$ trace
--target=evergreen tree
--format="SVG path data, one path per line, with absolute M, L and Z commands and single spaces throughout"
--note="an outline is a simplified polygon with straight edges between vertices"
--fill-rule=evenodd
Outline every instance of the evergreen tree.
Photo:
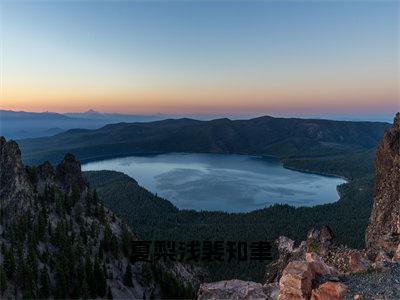
M 48 298 L 50 295 L 50 282 L 47 268 L 45 267 L 44 266 L 41 270 L 40 275 L 40 284 L 39 297 L 42 298 Z
M 48 222 L 48 234 L 51 239 L 52 236 L 52 228 L 50 220 Z
M 56 264 L 55 275 L 55 283 L 54 294 L 55 298 L 66 298 L 68 289 L 67 280 L 65 272 L 60 263 L 59 262 Z
M 110 227 L 109 224 L 106 224 L 104 231 L 104 239 L 103 237 L 104 245 L 104 249 L 105 251 L 109 251 L 111 247 L 112 237 L 112 232 Z
M 38 268 L 38 264 L 36 250 L 36 246 L 34 242 L 32 240 L 29 244 L 27 262 L 27 264 L 32 271 L 32 274 L 35 281 L 37 281 Z
M 25 282 L 25 276 L 24 278 L 25 272 L 25 265 L 23 253 L 23 247 L 21 243 L 18 243 L 17 246 L 17 254 L 18 260 L 16 270 L 16 282 L 18 286 L 23 286 L 23 285 Z
M 43 206 L 39 213 L 37 225 L 37 236 L 39 240 L 42 240 L 44 236 L 45 232 L 46 234 L 47 216 L 46 210 Z
M 93 194 L 93 199 L 92 197 L 93 204 L 94 204 L 96 205 L 99 201 L 99 199 L 96 189 L 94 189 Z
M 11 245 L 10 250 L 6 250 L 4 256 L 4 266 L 5 272 L 8 278 L 10 279 L 13 277 L 16 267 L 15 260 L 13 252 L 13 248 Z
M 126 269 L 123 279 L 123 281 L 124 285 L 129 287 L 133 287 L 132 278 L 132 273 L 131 266 L 128 262 Z
M 99 261 L 97 258 L 94 265 L 94 269 L 93 271 L 96 284 L 96 292 L 98 296 L 103 297 L 106 293 L 106 278 L 102 268 L 100 266 Z
M 118 249 L 119 251 L 118 241 L 115 235 L 112 235 L 111 244 L 111 248 L 114 258 L 117 259 L 118 257 Z
M 89 289 L 89 293 L 91 298 L 96 298 L 97 294 L 95 278 L 93 273 L 93 269 L 91 261 L 89 257 L 86 257 L 85 272 L 86 270 L 87 285 Z
M 131 235 L 128 228 L 126 224 L 124 223 L 122 227 L 122 248 L 125 255 L 125 256 L 129 257 L 131 244 Z
M 1 295 L 3 295 L 5 290 L 7 289 L 7 281 L 6 274 L 4 270 L 2 265 L 0 265 L 0 289 Z
M 85 212 L 86 216 L 91 216 L 92 214 L 91 208 L 92 204 L 92 196 L 90 192 L 88 192 L 85 199 Z
M 108 286 L 107 299 L 113 299 L 112 291 L 111 290 L 110 286 Z
M 76 275 L 77 289 L 76 293 L 78 299 L 80 297 L 84 299 L 90 298 L 89 297 L 89 290 L 87 280 L 86 270 L 82 259 L 80 259 L 76 270 Z
M 24 298 L 32 299 L 37 297 L 37 278 L 36 280 L 37 275 L 34 270 L 31 262 L 29 257 L 27 257 L 23 272 L 23 278 Z
M 104 241 L 101 241 L 98 249 L 98 259 L 103 260 L 104 254 Z

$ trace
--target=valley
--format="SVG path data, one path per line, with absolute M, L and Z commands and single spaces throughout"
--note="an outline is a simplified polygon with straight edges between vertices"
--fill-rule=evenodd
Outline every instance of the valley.
M 96 130 L 71 130 L 52 137 L 20 140 L 23 159 L 27 164 L 46 159 L 53 163 L 66 151 L 72 152 L 84 163 L 133 155 L 154 155 L 173 152 L 272 155 L 281 161 L 284 167 L 311 173 L 347 178 L 348 182 L 338 187 L 340 198 L 337 202 L 311 207 L 297 207 L 277 204 L 267 208 L 258 209 L 245 213 L 212 212 L 187 210 L 180 210 L 170 202 L 140 187 L 135 180 L 121 173 L 110 171 L 95 171 L 85 172 L 85 176 L 92 187 L 96 189 L 106 205 L 134 228 L 141 239 L 162 240 L 168 239 L 181 240 L 201 239 L 264 240 L 274 241 L 282 233 L 300 242 L 306 230 L 313 226 L 329 225 L 342 243 L 354 247 L 364 247 L 363 235 L 369 218 L 372 202 L 373 161 L 375 148 L 384 131 L 391 124 L 375 122 L 352 122 L 264 117 L 249 120 L 233 121 L 226 119 L 200 121 L 188 119 L 168 120 L 146 123 L 122 123 L 109 125 Z M 251 263 L 222 266 L 216 263 L 206 266 L 212 280 L 235 278 L 260 281 L 263 275 L 264 264 Z
M 301 207 L 297 208 L 287 205 L 277 205 L 244 213 L 208 212 L 204 211 L 198 212 L 191 210 L 180 210 L 167 200 L 153 194 L 142 187 L 132 178 L 122 173 L 113 171 L 89 171 L 83 173 L 89 183 L 99 194 L 107 207 L 114 211 L 132 227 L 141 239 L 158 240 L 172 239 L 177 240 L 242 240 L 246 241 L 257 240 L 265 240 L 273 241 L 281 235 L 289 236 L 297 241 L 301 241 L 306 231 L 311 227 L 323 226 L 327 225 L 332 228 L 339 242 L 353 247 L 360 248 L 364 246 L 364 235 L 371 209 L 372 201 L 373 161 L 366 156 L 361 164 L 349 157 L 340 168 L 336 168 L 337 164 L 336 160 L 324 162 L 323 167 L 335 171 L 337 175 L 347 176 L 351 173 L 354 179 L 338 187 L 340 198 L 337 202 L 313 207 Z M 207 266 L 212 280 L 221 280 L 229 278 L 236 278 L 262 282 L 265 265 L 253 262 L 240 264 L 214 263 Z M 319 164 L 310 165 L 310 169 L 314 172 L 323 172 L 323 168 L 318 168 Z M 366 174 L 363 170 L 370 170 Z

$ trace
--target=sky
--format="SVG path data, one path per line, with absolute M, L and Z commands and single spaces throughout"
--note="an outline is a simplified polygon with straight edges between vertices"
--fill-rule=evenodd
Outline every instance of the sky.
M 86 110 L 90 108 L 103 112 L 139 113 L 224 114 L 366 114 L 391 114 L 400 108 L 399 69 L 399 16 L 400 2 L 396 1 L 148 1 L 0 1 L 1 82 L 0 109 L 65 112 Z

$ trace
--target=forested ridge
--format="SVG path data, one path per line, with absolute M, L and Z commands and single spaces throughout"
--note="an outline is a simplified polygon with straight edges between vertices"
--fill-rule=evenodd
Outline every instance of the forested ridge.
M 189 266 L 177 263 L 173 263 L 167 266 L 161 262 L 142 263 L 132 259 L 133 248 L 132 244 L 137 238 L 127 224 L 119 218 L 103 204 L 96 191 L 88 188 L 87 182 L 82 175 L 79 162 L 70 154 L 66 154 L 61 163 L 55 168 L 47 162 L 37 166 L 24 166 L 21 162 L 20 152 L 17 143 L 0 138 L 0 298 L 9 298 L 44 299 L 51 298 L 62 299 L 127 298 L 131 299 L 152 298 L 186 298 L 194 296 L 194 285 L 199 284 L 196 271 Z
M 110 124 L 96 130 L 74 129 L 49 137 L 22 140 L 18 141 L 21 147 L 24 163 L 40 163 L 45 160 L 55 163 L 61 160 L 65 152 L 71 152 L 82 162 L 99 159 L 137 154 L 163 153 L 174 152 L 203 153 L 225 153 L 263 155 L 272 155 L 280 158 L 321 157 L 344 154 L 369 150 L 374 148 L 383 134 L 384 130 L 390 126 L 387 122 L 356 122 L 290 118 L 276 118 L 266 116 L 247 120 L 218 119 L 209 121 L 202 121 L 190 119 L 171 119 L 160 121 L 144 123 L 124 123 Z
M 300 241 L 307 230 L 313 226 L 329 225 L 339 237 L 340 242 L 353 247 L 362 247 L 364 243 L 363 234 L 370 214 L 372 199 L 371 191 L 374 171 L 373 162 L 375 147 L 389 124 L 377 122 L 352 122 L 306 119 L 285 119 L 266 116 L 248 120 L 219 119 L 210 121 L 201 121 L 189 119 L 166 120 L 146 123 L 125 123 L 111 124 L 96 130 L 72 130 L 48 138 L 20 140 L 24 162 L 33 163 L 45 159 L 55 162 L 67 151 L 71 151 L 83 162 L 97 159 L 138 154 L 177 152 L 233 153 L 238 154 L 271 155 L 280 159 L 285 167 L 303 171 L 344 177 L 350 181 L 338 188 L 341 196 L 339 202 L 308 208 L 295 208 L 285 205 L 277 205 L 247 213 L 232 214 L 220 212 L 200 212 L 176 209 L 167 199 L 162 199 L 138 186 L 134 180 L 125 175 L 114 172 L 87 172 L 85 176 L 92 187 L 96 189 L 107 206 L 123 218 L 137 233 L 141 239 L 164 240 L 232 240 L 241 241 L 268 240 L 273 242 L 279 235 L 283 234 Z M 244 263 L 221 266 L 215 263 L 208 266 L 212 280 L 235 278 L 259 280 L 263 273 L 264 265 L 259 263 Z

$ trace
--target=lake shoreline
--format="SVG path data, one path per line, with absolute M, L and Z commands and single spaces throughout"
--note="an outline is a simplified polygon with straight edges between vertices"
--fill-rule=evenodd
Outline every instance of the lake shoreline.
M 313 172 L 305 172 L 285 167 L 284 162 L 277 157 L 262 155 L 234 154 L 215 153 L 200 153 L 175 152 L 166 154 L 152 153 L 140 154 L 109 158 L 85 160 L 82 166 L 83 170 L 111 170 L 124 173 L 139 182 L 144 187 L 153 193 L 162 195 L 180 209 L 234 212 L 240 213 L 253 211 L 277 204 L 285 204 L 295 207 L 310 207 L 339 201 L 341 196 L 337 187 L 348 182 L 339 176 L 327 176 Z
M 290 170 L 308 174 L 313 174 L 322 176 L 329 177 L 339 178 L 345 180 L 348 184 L 352 179 L 339 174 L 331 173 L 320 172 L 307 169 L 297 168 L 289 166 L 286 162 L 288 158 L 282 158 L 277 156 L 271 155 L 256 154 L 238 153 L 225 153 L 217 152 L 219 153 L 211 152 L 132 152 L 128 152 L 123 154 L 114 154 L 94 156 L 80 159 L 81 164 L 85 164 L 93 162 L 111 159 L 128 157 L 131 156 L 136 156 L 140 157 L 153 156 L 168 154 L 198 154 L 233 155 L 237 155 L 250 156 L 260 158 L 267 158 L 274 159 L 280 162 L 284 168 Z M 315 157 L 308 157 L 312 159 Z

